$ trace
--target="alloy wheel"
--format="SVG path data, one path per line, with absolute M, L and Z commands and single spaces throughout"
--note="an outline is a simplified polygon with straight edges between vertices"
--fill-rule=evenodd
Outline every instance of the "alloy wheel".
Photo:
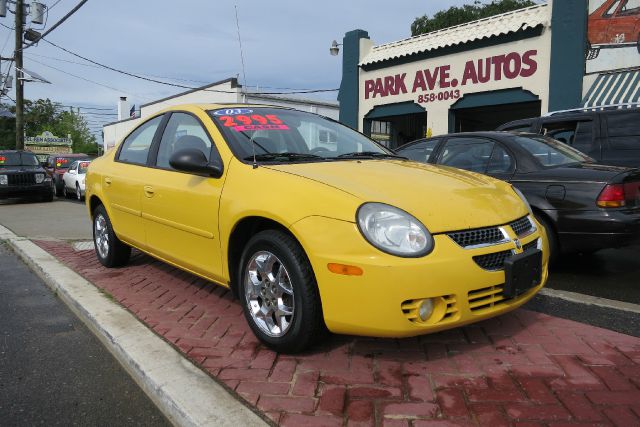
M 295 306 L 293 288 L 288 271 L 278 257 L 267 251 L 259 251 L 252 256 L 247 265 L 245 279 L 245 300 L 250 312 L 252 319 L 262 332 L 272 337 L 281 337 L 287 332 L 293 320 Z
M 94 231 L 95 245 L 98 252 L 101 258 L 107 258 L 109 251 L 109 232 L 107 222 L 105 218 L 102 214 L 98 214 L 94 221 Z

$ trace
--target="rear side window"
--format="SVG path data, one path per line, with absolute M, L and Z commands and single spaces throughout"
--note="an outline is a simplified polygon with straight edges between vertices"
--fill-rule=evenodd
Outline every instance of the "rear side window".
M 431 140 L 426 140 L 413 144 L 410 146 L 396 150 L 399 155 L 403 156 L 415 161 L 426 163 L 428 160 L 431 154 L 440 140 L 438 139 L 429 139 Z
M 122 144 L 122 147 L 118 156 L 118 160 L 123 162 L 142 165 L 146 165 L 149 152 L 154 136 L 163 116 L 159 116 L 143 124 L 135 130 L 126 138 Z
M 635 111 L 633 112 L 606 115 L 608 138 L 610 147 L 615 150 L 636 150 L 640 149 L 640 112 Z
M 550 122 L 543 124 L 543 134 L 566 144 L 586 154 L 592 154 L 595 149 L 593 145 L 593 121 L 588 119 L 579 121 L 574 120 L 570 121 L 554 122 Z
M 455 137 L 447 140 L 444 149 L 441 153 L 438 163 L 445 165 L 467 170 L 481 173 L 485 173 L 491 157 L 495 143 L 490 140 L 482 138 L 460 137 Z

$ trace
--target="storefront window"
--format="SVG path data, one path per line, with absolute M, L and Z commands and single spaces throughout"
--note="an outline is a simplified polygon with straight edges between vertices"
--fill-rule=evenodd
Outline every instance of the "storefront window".
M 386 147 L 390 147 L 391 133 L 391 122 L 385 121 L 375 121 L 375 120 L 371 122 L 371 138 L 378 142 Z

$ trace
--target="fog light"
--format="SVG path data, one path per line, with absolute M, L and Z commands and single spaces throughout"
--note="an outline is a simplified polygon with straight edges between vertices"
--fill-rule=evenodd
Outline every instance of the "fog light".
M 419 309 L 419 314 L 421 321 L 425 321 L 430 317 L 433 312 L 433 303 L 431 299 L 426 299 L 421 302 Z

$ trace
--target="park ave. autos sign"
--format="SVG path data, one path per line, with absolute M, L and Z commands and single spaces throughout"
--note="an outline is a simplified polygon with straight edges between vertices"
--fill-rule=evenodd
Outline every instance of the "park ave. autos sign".
M 367 63 L 367 53 L 361 58 L 362 64 L 359 71 L 359 114 L 361 127 L 365 117 L 377 107 L 410 102 L 419 105 L 428 113 L 427 123 L 436 135 L 448 132 L 449 110 L 466 95 L 483 93 L 490 97 L 496 94 L 496 103 L 500 103 L 499 91 L 518 90 L 528 92 L 540 99 L 542 112 L 548 109 L 550 54 L 550 31 L 543 31 L 540 35 L 486 46 L 467 49 L 463 46 L 422 51 L 399 57 L 390 57 L 387 61 L 376 63 Z M 483 104 L 491 105 L 484 97 Z
M 519 77 L 526 78 L 533 76 L 539 67 L 536 58 L 538 51 L 532 49 L 523 53 L 511 52 L 490 57 L 466 61 L 463 67 L 458 68 L 449 64 L 441 64 L 409 72 L 398 73 L 365 80 L 364 85 L 364 91 L 365 99 L 374 98 L 381 98 L 409 93 L 416 94 L 418 103 L 425 103 L 442 101 L 461 98 L 461 88 L 470 85 L 476 85 L 505 80 L 512 80 Z

